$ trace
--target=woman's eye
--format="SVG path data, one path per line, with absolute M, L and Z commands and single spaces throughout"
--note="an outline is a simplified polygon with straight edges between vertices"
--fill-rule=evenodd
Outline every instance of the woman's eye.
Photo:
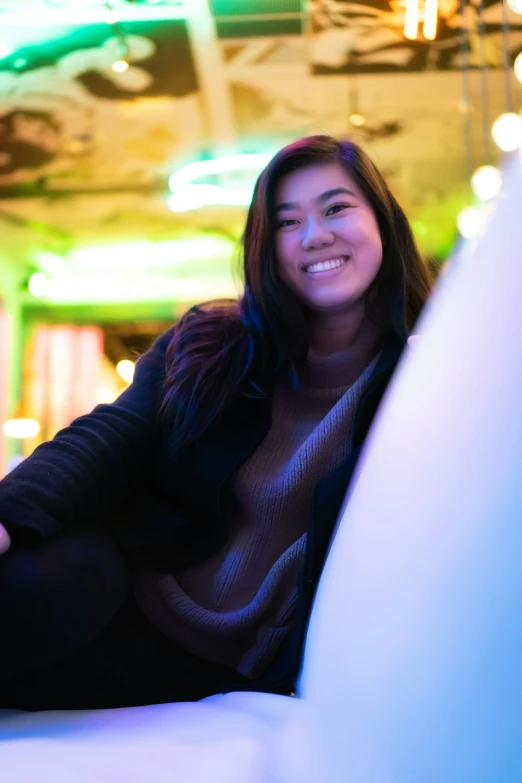
M 348 204 L 335 204 L 328 209 L 326 214 L 328 215 L 332 214 L 336 214 L 341 211 L 348 208 Z
M 284 220 L 280 220 L 277 225 L 277 228 L 281 228 L 291 226 L 299 222 L 295 219 L 286 219 Z

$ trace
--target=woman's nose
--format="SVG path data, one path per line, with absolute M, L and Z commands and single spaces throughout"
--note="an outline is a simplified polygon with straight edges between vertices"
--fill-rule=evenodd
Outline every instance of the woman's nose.
M 333 243 L 334 239 L 333 233 L 330 230 L 322 221 L 315 219 L 309 219 L 306 224 L 302 240 L 302 246 L 304 250 L 309 250 L 316 249 L 327 246 Z

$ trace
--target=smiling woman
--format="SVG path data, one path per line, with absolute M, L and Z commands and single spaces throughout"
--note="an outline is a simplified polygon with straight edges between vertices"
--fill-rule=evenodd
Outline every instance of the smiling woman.
M 244 232 L 244 293 L 240 301 L 213 302 L 193 308 L 138 361 L 131 384 L 113 404 L 101 405 L 44 444 L 0 483 L 0 596 L 0 706 L 33 709 L 105 707 L 194 699 L 233 688 L 289 693 L 294 691 L 307 621 L 336 519 L 373 417 L 430 288 L 430 274 L 418 252 L 407 219 L 378 171 L 361 149 L 350 142 L 319 135 L 299 140 L 280 151 L 260 174 Z
M 358 329 L 365 319 L 365 294 L 375 279 L 382 263 L 382 242 L 376 217 L 369 202 L 359 190 L 346 170 L 339 162 L 320 165 L 313 165 L 288 174 L 281 182 L 276 195 L 278 222 L 276 244 L 281 278 L 307 309 L 312 328 L 312 342 L 317 339 L 318 330 L 338 331 L 340 347 L 352 340 L 354 328 Z

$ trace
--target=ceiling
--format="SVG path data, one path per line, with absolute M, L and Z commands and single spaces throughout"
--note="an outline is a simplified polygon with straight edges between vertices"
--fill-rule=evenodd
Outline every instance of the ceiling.
M 522 86 L 503 67 L 502 4 L 486 0 L 482 16 L 479 6 L 465 2 L 465 18 L 471 35 L 463 34 L 459 2 L 440 0 L 437 39 L 408 41 L 403 34 L 406 0 L 210 0 L 0 0 L 0 268 L 17 269 L 23 289 L 32 273 L 42 271 L 51 282 L 40 298 L 24 292 L 26 304 L 42 314 L 49 306 L 67 316 L 73 309 L 121 317 L 166 319 L 193 300 L 236 294 L 239 284 L 230 272 L 245 215 L 245 205 L 213 205 L 181 212 L 169 210 L 169 177 L 190 162 L 241 153 L 271 153 L 288 140 L 311 133 L 349 134 L 363 145 L 385 174 L 406 209 L 424 252 L 443 259 L 455 242 L 455 213 L 470 201 L 469 174 L 477 166 L 497 159 L 488 133 L 493 119 L 506 110 L 510 97 L 517 112 L 522 104 Z M 511 12 L 507 59 L 509 66 L 522 47 L 522 17 Z M 250 187 L 255 170 L 219 181 L 230 187 L 239 179 Z M 124 58 L 131 66 L 118 74 L 111 65 Z M 477 24 L 483 23 L 484 38 L 476 36 Z

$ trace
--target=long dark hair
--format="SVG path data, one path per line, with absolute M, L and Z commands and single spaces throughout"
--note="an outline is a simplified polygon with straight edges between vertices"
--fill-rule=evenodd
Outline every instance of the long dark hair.
M 383 262 L 366 296 L 366 315 L 386 333 L 394 333 L 404 340 L 413 327 L 430 292 L 432 276 L 417 247 L 406 216 L 375 165 L 359 146 L 348 140 L 339 141 L 329 136 L 317 135 L 298 140 L 279 151 L 257 179 L 243 237 L 244 293 L 239 302 L 229 301 L 212 302 L 191 309 L 179 322 L 167 351 L 167 369 L 161 412 L 163 419 L 173 426 L 173 447 L 182 448 L 197 438 L 228 406 L 236 397 L 268 394 L 277 375 L 284 372 L 294 372 L 305 359 L 309 343 L 309 320 L 304 308 L 278 276 L 275 248 L 275 194 L 280 181 L 289 173 L 312 164 L 338 163 L 344 167 L 371 205 L 377 218 L 383 244 Z

